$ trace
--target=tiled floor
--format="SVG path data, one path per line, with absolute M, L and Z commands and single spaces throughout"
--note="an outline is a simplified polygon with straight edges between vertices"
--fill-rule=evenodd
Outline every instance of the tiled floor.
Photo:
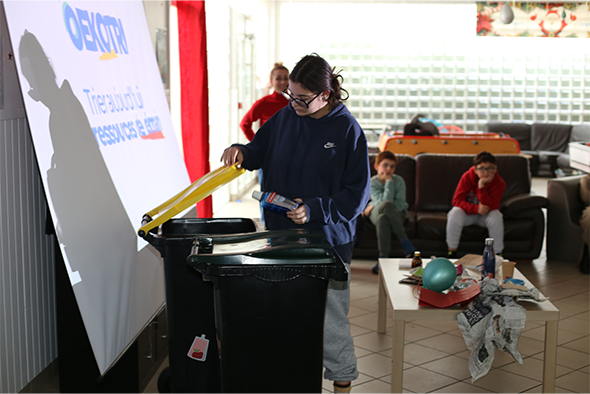
M 523 357 L 523 365 L 516 363 L 507 353 L 496 351 L 493 366 L 489 373 L 472 384 L 468 368 L 469 351 L 455 322 L 436 322 L 421 321 L 407 323 L 405 330 L 404 379 L 404 392 L 486 393 L 491 392 L 507 393 L 542 392 L 541 379 L 543 364 L 544 325 L 528 322 L 519 339 L 518 347 Z M 540 258 L 530 262 L 519 262 L 518 267 L 560 311 L 558 343 L 556 391 L 560 393 L 590 393 L 590 276 L 579 273 L 576 264 L 547 260 L 543 249 Z M 359 377 L 353 384 L 353 393 L 389 393 L 391 378 L 392 319 L 388 318 L 388 331 L 384 334 L 377 333 L 377 276 L 370 273 L 375 261 L 354 259 L 351 265 L 351 300 L 349 316 L 358 361 Z M 227 204 L 215 217 L 259 217 L 260 213 L 257 202 L 249 197 L 252 193 L 246 193 L 243 201 Z M 546 195 L 547 179 L 535 178 L 533 182 L 533 191 L 540 195 Z M 158 370 L 144 392 L 157 393 Z M 324 381 L 323 388 L 325 393 L 332 391 L 332 382 Z M 43 392 L 60 392 L 55 382 Z M 161 366 L 160 370 L 169 365 L 166 359 Z
M 542 391 L 541 379 L 543 363 L 544 324 L 528 323 L 522 333 L 518 345 L 523 358 L 523 365 L 518 364 L 506 353 L 497 350 L 492 368 L 489 373 L 472 384 L 468 368 L 469 351 L 455 322 L 435 322 L 422 321 L 406 323 L 404 364 L 404 392 L 484 393 L 488 392 L 515 393 Z M 519 262 L 518 267 L 560 310 L 557 362 L 556 392 L 590 393 L 590 277 L 579 272 L 575 264 L 547 260 L 543 251 L 539 259 L 529 262 Z M 391 378 L 392 319 L 388 319 L 388 332 L 384 334 L 377 333 L 377 276 L 370 273 L 375 261 L 354 259 L 352 263 L 351 302 L 349 315 L 360 375 L 353 385 L 353 393 L 389 393 Z M 221 217 L 259 217 L 258 204 L 247 196 L 243 202 L 227 204 L 216 216 Z M 546 179 L 534 178 L 533 189 L 537 194 L 546 195 Z M 144 392 L 157 392 L 155 378 Z M 332 382 L 324 381 L 324 392 L 332 391 Z
M 468 368 L 469 351 L 455 322 L 433 322 L 422 321 L 406 323 L 404 366 L 404 392 L 541 392 L 544 328 L 542 324 L 528 323 L 522 333 L 518 345 L 523 358 L 523 365 L 518 364 L 506 353 L 496 351 L 493 367 L 488 374 L 472 384 Z M 560 315 L 557 362 L 557 392 L 590 392 L 590 372 L 589 277 L 579 273 L 574 264 L 562 264 L 541 258 L 529 263 L 519 263 L 518 268 L 534 283 L 543 283 L 537 288 L 560 309 Z M 370 271 L 374 261 L 354 260 L 352 264 L 351 305 L 349 316 L 358 359 L 359 378 L 354 384 L 353 392 L 388 392 L 391 381 L 391 331 L 392 321 L 388 320 L 388 333 L 377 334 L 377 278 Z M 330 391 L 331 383 L 325 382 L 324 389 Z
M 469 351 L 455 322 L 407 322 L 406 328 L 404 364 L 404 392 L 484 393 L 489 392 L 542 392 L 542 382 L 544 325 L 537 323 L 528 323 L 520 336 L 518 347 L 523 357 L 523 365 L 518 364 L 506 353 L 497 350 L 492 368 L 489 373 L 472 384 L 468 368 Z M 563 393 L 574 392 L 579 393 L 590 392 L 590 276 L 579 273 L 575 264 L 547 261 L 544 249 L 540 258 L 530 262 L 519 262 L 518 267 L 560 310 L 557 362 L 557 391 Z M 377 333 L 377 276 L 370 273 L 375 261 L 354 259 L 352 263 L 351 302 L 349 317 L 358 360 L 359 378 L 354 382 L 353 393 L 388 393 L 391 381 L 391 332 L 392 320 L 388 319 L 388 332 L 384 334 Z M 246 196 L 242 202 L 229 204 L 216 215 L 222 217 L 259 217 L 258 204 Z M 533 181 L 533 189 L 537 194 L 546 195 L 546 179 L 536 177 Z M 323 385 L 325 393 L 332 391 L 332 383 L 326 380 Z

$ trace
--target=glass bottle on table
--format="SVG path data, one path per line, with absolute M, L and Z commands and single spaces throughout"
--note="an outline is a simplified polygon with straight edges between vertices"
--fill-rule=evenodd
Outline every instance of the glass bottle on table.
M 422 266 L 422 261 L 420 253 L 420 251 L 415 251 L 414 254 L 414 256 L 411 263 L 411 267 L 413 268 Z

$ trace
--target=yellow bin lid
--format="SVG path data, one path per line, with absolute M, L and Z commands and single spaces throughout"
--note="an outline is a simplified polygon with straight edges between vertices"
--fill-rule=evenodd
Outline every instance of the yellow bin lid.
M 239 168 L 235 165 L 221 167 L 205 175 L 194 182 L 188 187 L 159 206 L 144 214 L 142 221 L 142 226 L 138 231 L 138 235 L 143 238 L 152 229 L 160 225 L 181 212 L 212 194 L 216 190 L 220 187 L 228 183 L 245 172 L 245 168 Z

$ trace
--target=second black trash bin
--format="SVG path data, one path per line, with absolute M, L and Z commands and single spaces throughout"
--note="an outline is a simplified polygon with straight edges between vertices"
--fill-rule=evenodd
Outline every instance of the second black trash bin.
M 299 230 L 261 232 L 236 236 L 214 236 L 196 238 L 192 256 L 188 260 L 191 265 L 214 283 L 216 329 L 220 348 L 222 392 L 322 392 L 323 330 L 328 281 L 347 281 L 348 270 L 338 255 L 320 234 Z

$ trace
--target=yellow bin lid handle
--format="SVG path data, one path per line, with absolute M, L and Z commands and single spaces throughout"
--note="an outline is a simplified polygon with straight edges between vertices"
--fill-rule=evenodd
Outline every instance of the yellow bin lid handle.
M 235 165 L 221 167 L 205 175 L 191 184 L 191 185 L 159 206 L 144 214 L 141 222 L 142 226 L 138 231 L 138 235 L 143 238 L 152 229 L 160 225 L 181 212 L 212 194 L 216 190 L 220 187 L 228 183 L 245 172 L 245 168 L 239 168 Z

